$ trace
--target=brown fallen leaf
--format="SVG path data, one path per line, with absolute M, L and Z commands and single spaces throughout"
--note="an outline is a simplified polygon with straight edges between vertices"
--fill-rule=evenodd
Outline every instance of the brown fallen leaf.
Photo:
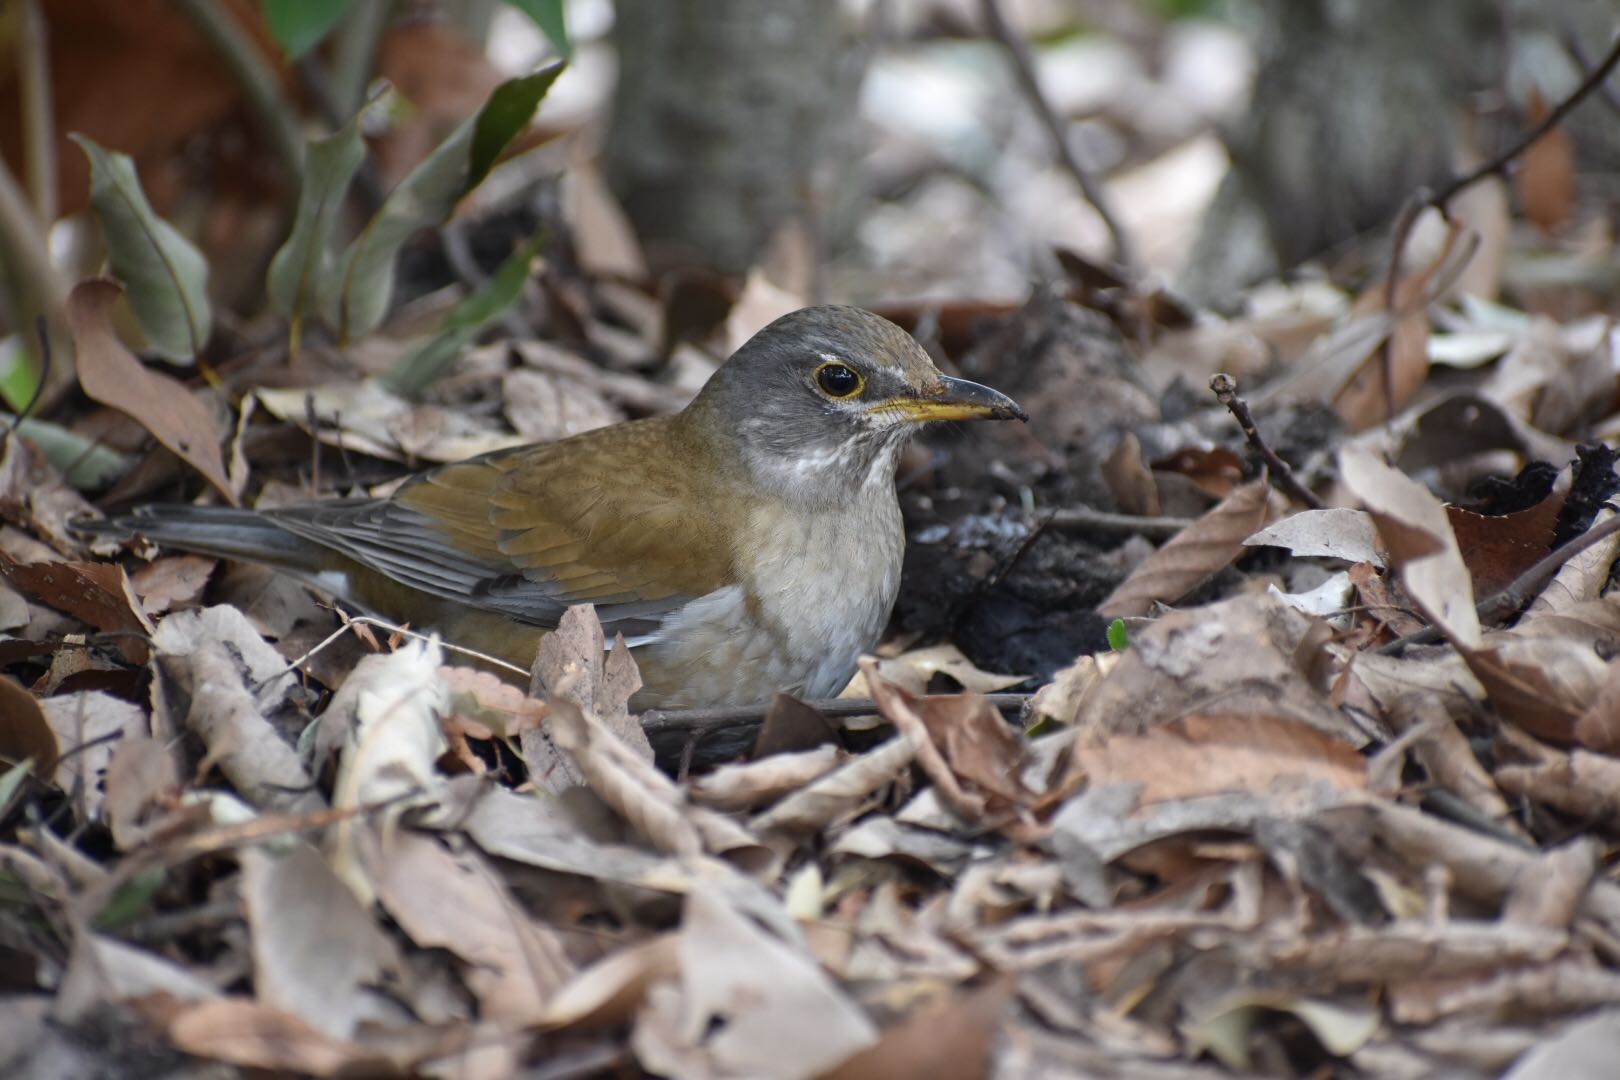
M 1143 561 L 1098 607 L 1099 613 L 1113 618 L 1147 615 L 1156 602 L 1170 602 L 1180 598 L 1245 552 L 1244 541 L 1265 525 L 1271 516 L 1270 488 L 1264 476 L 1238 488 Z
M 327 1078 L 340 1074 L 387 1076 L 401 1072 L 384 1055 L 348 1041 L 333 1038 L 293 1014 L 253 1000 L 232 998 L 201 1002 L 183 1009 L 170 1020 L 167 1035 L 175 1047 L 191 1054 L 249 1068 L 285 1071 Z
M 1565 745 L 1575 742 L 1577 725 L 1597 697 L 1606 677 L 1606 665 L 1585 642 L 1557 637 L 1509 633 L 1492 635 L 1480 649 L 1458 648 L 1473 675 L 1478 679 L 1499 716 L 1535 735 Z
M 79 283 L 67 300 L 67 318 L 76 353 L 79 382 L 87 395 L 99 403 L 127 414 L 173 453 L 192 466 L 234 506 L 238 503 L 226 474 L 219 431 L 212 413 L 178 380 L 143 365 L 121 342 L 113 325 L 112 310 L 122 293 L 121 287 L 111 280 L 99 279 Z
M 975 991 L 954 994 L 942 1001 L 921 1007 L 899 1024 L 886 1030 L 875 1045 L 868 1047 L 822 1075 L 822 1080 L 976 1080 L 989 1075 L 993 1044 L 1012 997 L 1015 981 L 1009 976 L 1000 976 Z
M 546 1016 L 553 997 L 574 972 L 555 931 L 529 917 L 490 862 L 473 849 L 452 853 L 436 838 L 401 829 L 386 842 L 386 855 L 373 875 L 381 904 L 416 944 L 425 948 L 446 948 L 467 963 L 465 981 L 478 999 L 481 1016 L 522 1025 L 537 1023 Z
M 1263 713 L 1198 713 L 1158 726 L 1143 735 L 1111 735 L 1075 747 L 1076 759 L 1097 786 L 1141 783 L 1138 806 L 1232 792 L 1264 793 L 1280 780 L 1324 781 L 1343 791 L 1363 790 L 1366 782 L 1366 761 L 1346 742 L 1293 719 Z
M 1461 647 L 1479 647 L 1482 633 L 1475 609 L 1472 582 L 1442 502 L 1423 486 L 1358 447 L 1348 447 L 1339 454 L 1340 475 L 1347 488 L 1365 504 L 1377 523 L 1379 534 L 1415 603 L 1446 637 Z
M 177 605 L 190 604 L 198 598 L 217 564 L 217 560 L 197 555 L 181 555 L 159 559 L 143 567 L 130 576 L 130 584 L 147 614 L 155 616 Z
M 618 1026 L 628 1021 L 643 1001 L 648 988 L 654 981 L 675 977 L 679 971 L 678 936 L 673 933 L 666 933 L 615 952 L 580 972 L 561 987 L 553 997 L 542 1023 L 547 1029 L 592 1030 Z
M 1557 522 L 1565 500 L 1563 493 L 1554 492 L 1530 508 L 1502 515 L 1485 516 L 1447 504 L 1446 513 L 1458 542 L 1460 552 L 1473 580 L 1475 595 L 1484 599 L 1510 584 L 1550 551 Z
M 452 713 L 443 720 L 447 728 L 470 738 L 485 739 L 514 737 L 524 731 L 538 728 L 543 724 L 546 713 L 545 705 L 488 671 L 447 665 L 439 673 L 447 692 Z
M 146 640 L 154 631 L 154 625 L 142 609 L 121 566 L 109 563 L 73 562 L 18 563 L 0 551 L 0 572 L 17 588 L 49 606 L 73 615 L 98 630 L 119 635 L 115 641 L 119 649 L 131 663 L 144 664 L 149 654 Z
M 1526 148 L 1512 177 L 1512 182 L 1527 217 L 1544 233 L 1552 233 L 1568 220 L 1576 204 L 1576 158 L 1574 144 L 1568 131 L 1563 126 L 1556 126 Z M 1528 127 L 1533 127 L 1545 118 L 1549 110 L 1537 89 L 1531 88 L 1525 118 Z
M 8 678 L 0 677 L 0 758 L 7 766 L 30 759 L 34 775 L 43 779 L 50 779 L 55 773 L 59 751 L 57 738 L 38 701 L 30 692 Z
M 1119 440 L 1113 452 L 1105 459 L 1100 468 L 1101 475 L 1122 511 L 1139 516 L 1156 517 L 1160 512 L 1160 497 L 1153 473 L 1144 462 L 1140 440 L 1134 433 L 1126 432 Z

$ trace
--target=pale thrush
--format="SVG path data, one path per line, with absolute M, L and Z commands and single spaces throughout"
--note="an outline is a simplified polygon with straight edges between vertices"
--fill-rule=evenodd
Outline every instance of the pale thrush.
M 88 531 L 142 535 L 163 546 L 273 565 L 357 606 L 529 668 L 541 637 L 571 604 L 592 603 L 607 633 L 624 633 L 645 680 L 638 706 L 708 706 L 759 701 L 778 690 L 813 697 L 836 695 L 884 629 L 899 586 L 904 537 L 894 484 L 898 457 L 906 438 L 925 421 L 1026 418 L 1018 404 L 988 387 L 942 375 L 909 334 L 879 316 L 851 306 L 805 308 L 770 323 L 721 366 L 683 412 L 594 430 L 565 440 L 492 453 L 419 474 L 386 498 L 342 499 L 267 511 L 198 506 L 155 506 L 113 520 L 84 523 Z

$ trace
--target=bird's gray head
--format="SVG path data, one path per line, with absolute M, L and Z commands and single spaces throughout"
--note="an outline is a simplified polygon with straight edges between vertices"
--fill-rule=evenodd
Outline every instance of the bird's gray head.
M 1008 397 L 981 385 L 943 375 L 916 341 L 896 324 L 858 307 L 824 306 L 801 309 L 777 319 L 745 343 L 711 378 L 689 410 L 726 422 L 709 426 L 726 432 L 755 480 L 782 494 L 817 502 L 841 502 L 871 482 L 891 483 L 899 449 L 909 433 L 928 421 L 1027 418 L 1022 409 Z

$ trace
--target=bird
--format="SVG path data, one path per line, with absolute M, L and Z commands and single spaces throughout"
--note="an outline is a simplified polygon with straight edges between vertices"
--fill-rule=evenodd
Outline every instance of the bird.
M 642 675 L 637 708 L 704 708 L 758 703 L 779 691 L 811 698 L 836 696 L 883 633 L 898 592 L 905 537 L 894 480 L 906 439 L 922 425 L 942 421 L 1029 418 L 1016 402 L 991 388 L 941 373 L 921 346 L 897 324 L 859 307 L 831 305 L 802 308 L 770 322 L 718 367 L 689 404 L 677 413 L 619 423 L 556 441 L 496 451 L 417 474 L 384 498 L 338 498 L 267 510 L 195 505 L 154 505 L 121 516 L 79 522 L 83 532 L 143 538 L 161 547 L 269 565 L 353 606 L 529 670 L 540 639 L 573 604 L 592 604 L 607 636 L 623 634 Z

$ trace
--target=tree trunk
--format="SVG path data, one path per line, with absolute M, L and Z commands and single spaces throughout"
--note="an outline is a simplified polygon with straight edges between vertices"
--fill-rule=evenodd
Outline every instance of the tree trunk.
M 817 164 L 830 146 L 830 127 L 851 108 L 861 67 L 852 50 L 844 50 L 836 5 L 792 0 L 617 0 L 614 36 L 620 58 L 618 84 L 604 154 L 607 177 L 635 226 L 654 269 L 695 264 L 730 274 L 744 273 L 782 225 L 799 217 L 814 223 Z

